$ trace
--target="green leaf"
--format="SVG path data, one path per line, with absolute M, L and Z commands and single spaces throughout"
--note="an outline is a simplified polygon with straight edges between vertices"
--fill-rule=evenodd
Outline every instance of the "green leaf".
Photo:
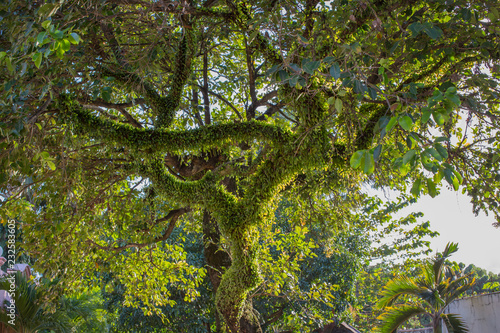
M 414 197 L 418 197 L 420 195 L 422 184 L 421 185 L 421 180 L 419 177 L 414 183 L 412 187 L 410 192 Z
M 104 87 L 102 90 L 101 94 L 103 99 L 107 102 L 109 102 L 111 98 L 111 93 L 112 91 L 110 87 Z
M 329 105 L 333 105 L 335 102 L 335 98 L 333 97 L 329 97 L 327 101 L 327 102 Z
M 63 39 L 61 42 L 61 46 L 64 51 L 66 52 L 70 50 L 71 44 L 69 40 L 67 39 Z
M 433 181 L 432 179 L 427 179 L 427 186 L 429 194 L 432 198 L 436 197 L 437 194 L 436 185 Z
M 39 68 L 40 68 L 41 63 L 43 55 L 39 52 L 38 52 L 34 54 L 33 53 L 32 60 L 33 60 L 36 67 Z
M 320 61 L 311 61 L 302 66 L 304 71 L 312 75 L 319 67 L 321 63 Z
M 446 118 L 445 117 L 441 112 L 436 111 L 432 113 L 432 115 L 436 123 L 440 126 L 442 126 L 445 122 Z
M 436 26 L 432 26 L 434 27 L 426 27 L 424 30 L 425 33 L 430 37 L 435 40 L 439 39 L 443 34 L 443 31 L 438 27 Z
M 303 44 L 309 44 L 309 40 L 307 39 L 303 36 L 299 34 L 298 35 L 298 36 L 300 40 Z
M 339 112 L 341 112 L 343 108 L 343 103 L 341 99 L 337 98 L 335 101 L 335 109 Z
M 432 113 L 429 108 L 425 107 L 422 110 L 422 116 L 421 120 L 422 124 L 425 124 L 429 120 Z
M 324 58 L 323 61 L 324 62 L 329 64 L 335 61 L 336 58 L 331 56 L 328 56 Z
M 43 43 L 47 34 L 47 32 L 45 31 L 41 32 L 37 35 L 36 42 L 37 40 L 37 45 L 41 45 L 45 44 Z
M 331 66 L 330 71 L 330 73 L 332 77 L 336 80 L 340 78 L 341 72 L 339 64 L 336 62 Z
M 453 170 L 452 170 L 448 168 L 444 169 L 444 176 L 448 183 L 453 186 L 455 190 L 459 190 L 458 189 L 459 184 L 458 179 L 453 172 Z
M 416 153 L 417 152 L 413 149 L 412 149 L 405 153 L 405 155 L 403 157 L 403 165 L 405 165 L 409 162 L 415 157 Z
M 413 36 L 415 36 L 419 34 L 424 28 L 424 26 L 419 22 L 415 22 L 411 24 L 408 27 L 413 34 Z
M 0 61 L 8 54 L 4 51 L 1 51 L 0 54 Z
M 46 161 L 47 164 L 51 170 L 55 170 L 56 168 L 55 164 L 51 161 Z
M 434 147 L 442 158 L 445 160 L 448 158 L 448 153 L 447 149 L 442 146 L 441 144 L 435 142 Z
M 397 117 L 391 117 L 391 118 L 386 127 L 386 132 L 389 132 L 395 125 L 397 123 L 398 119 Z
M 408 116 L 407 115 L 400 117 L 398 121 L 400 126 L 405 130 L 407 131 L 411 130 L 413 123 L 412 119 Z
M 364 166 L 363 170 L 365 174 L 369 175 L 373 173 L 375 168 L 375 163 L 373 153 L 372 155 L 369 151 L 365 151 L 364 156 Z
M 289 75 L 287 71 L 283 70 L 280 70 L 278 73 L 278 75 L 280 79 L 281 82 L 283 82 L 289 79 Z
M 13 74 L 14 72 L 14 68 L 12 64 L 12 61 L 10 57 L 6 57 L 5 60 L 7 68 L 10 74 Z
M 435 158 L 435 159 L 439 161 L 443 161 L 443 157 L 439 154 L 437 150 L 431 147 L 428 147 L 424 152 L 425 154 L 429 154 Z
M 356 169 L 361 165 L 361 161 L 365 151 L 363 150 L 359 150 L 361 151 L 356 151 L 352 156 L 350 160 L 350 164 L 352 168 Z
M 433 141 L 437 143 L 438 142 L 444 142 L 444 141 L 448 142 L 449 140 L 449 138 L 447 137 L 438 137 Z
M 50 20 L 46 20 L 41 24 L 44 29 L 48 29 L 49 28 L 51 24 L 51 20 L 49 19 Z
M 375 162 L 378 162 L 379 161 L 382 150 L 382 146 L 380 143 L 374 150 L 373 155 Z
M 445 95 L 449 101 L 450 101 L 457 106 L 460 106 L 461 102 L 459 96 L 456 94 L 445 94 Z

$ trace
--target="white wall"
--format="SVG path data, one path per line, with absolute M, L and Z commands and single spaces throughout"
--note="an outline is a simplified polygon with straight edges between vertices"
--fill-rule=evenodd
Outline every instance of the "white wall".
M 500 292 L 474 296 L 456 300 L 449 305 L 445 311 L 445 313 L 450 313 L 459 314 L 465 321 L 471 333 L 500 333 Z M 443 333 L 448 333 L 447 329 L 443 326 Z

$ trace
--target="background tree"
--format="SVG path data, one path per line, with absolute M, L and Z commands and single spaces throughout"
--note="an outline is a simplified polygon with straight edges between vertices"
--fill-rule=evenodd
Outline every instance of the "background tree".
M 331 195 L 338 204 L 336 215 L 351 208 L 362 183 L 368 180 L 402 190 L 408 188 L 415 197 L 422 192 L 435 196 L 443 179 L 456 189 L 461 186 L 472 197 L 475 209 L 498 213 L 498 128 L 499 30 L 498 1 L 323 1 L 264 1 L 253 3 L 225 1 L 188 1 L 180 3 L 111 0 L 107 1 L 34 2 L 12 1 L 1 5 L 0 51 L 2 90 L 0 127 L 2 131 L 1 176 L 2 214 L 21 221 L 27 247 L 45 274 L 61 277 L 60 289 L 79 288 L 81 278 L 95 279 L 95 272 L 111 272 L 126 288 L 124 305 L 142 305 L 146 314 L 171 302 L 168 285 L 175 285 L 190 301 L 199 295 L 197 288 L 207 273 L 215 290 L 217 309 L 231 332 L 261 332 L 250 294 L 262 283 L 259 242 L 271 233 L 276 206 L 284 192 L 316 189 L 316 197 Z M 166 242 L 183 214 L 193 214 L 192 224 L 203 230 L 206 247 L 207 270 L 188 265 L 184 247 Z
M 450 332 L 469 332 L 459 315 L 444 313 L 445 308 L 462 294 L 473 286 L 476 280 L 470 274 L 464 275 L 459 271 L 453 271 L 451 267 L 445 264 L 446 259 L 452 254 L 458 250 L 458 245 L 454 243 L 448 243 L 444 251 L 437 254 L 435 259 L 426 263 L 422 270 L 422 276 L 417 278 L 411 278 L 407 276 L 401 276 L 394 279 L 385 286 L 381 293 L 382 297 L 377 305 L 381 309 L 386 309 L 379 318 L 381 322 L 379 328 L 380 332 L 392 333 L 396 331 L 399 326 L 412 317 L 418 315 L 425 315 L 431 318 L 431 326 L 435 333 L 442 332 L 442 322 Z M 397 299 L 406 296 L 411 296 L 403 303 L 392 306 Z
M 24 333 L 35 333 L 54 332 L 58 333 L 75 332 L 105 332 L 106 326 L 104 315 L 99 318 L 99 300 L 95 299 L 95 295 L 88 293 L 75 296 L 65 296 L 61 297 L 54 303 L 49 302 L 49 285 L 54 282 L 37 283 L 32 279 L 28 279 L 20 272 L 16 272 L 15 276 L 16 286 L 16 290 L 14 294 L 15 308 L 15 314 L 14 325 L 11 324 L 13 318 L 9 317 L 7 312 L 4 307 L 0 311 L 0 322 L 9 327 L 13 328 L 15 332 Z M 10 282 L 5 275 L 0 280 L 0 290 L 10 290 Z

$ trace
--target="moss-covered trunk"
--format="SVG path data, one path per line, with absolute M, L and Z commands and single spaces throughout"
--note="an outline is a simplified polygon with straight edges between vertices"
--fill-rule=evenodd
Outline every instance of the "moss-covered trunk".
M 223 272 L 231 265 L 231 260 L 228 253 L 220 249 L 220 232 L 216 222 L 205 209 L 203 217 L 203 229 L 204 251 L 204 255 L 207 265 L 207 272 L 212 285 L 214 295 L 216 294 L 221 281 Z M 216 329 L 215 333 L 221 333 L 222 331 L 221 319 L 217 309 L 215 312 Z
M 207 264 L 207 270 L 213 289 L 214 294 L 217 294 L 220 285 L 222 280 L 222 275 L 231 265 L 231 259 L 228 253 L 220 249 L 220 240 L 221 236 L 220 231 L 216 222 L 206 210 L 203 217 L 203 230 L 205 247 L 204 254 Z M 222 326 L 220 314 L 222 314 L 227 325 L 233 332 L 260 333 L 262 332 L 259 322 L 255 314 L 251 300 L 247 299 L 243 304 L 243 308 L 241 312 L 241 316 L 238 324 L 233 317 L 224 315 L 224 313 L 228 314 L 232 312 L 225 309 L 220 309 L 215 313 L 216 327 L 216 333 L 222 332 Z

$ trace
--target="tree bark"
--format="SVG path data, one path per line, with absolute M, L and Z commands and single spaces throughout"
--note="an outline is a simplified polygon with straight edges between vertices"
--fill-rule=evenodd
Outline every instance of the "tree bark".
M 220 248 L 220 241 L 221 233 L 215 220 L 210 215 L 205 209 L 203 217 L 203 230 L 205 247 L 204 254 L 207 264 L 207 269 L 209 278 L 213 287 L 213 293 L 216 294 L 222 279 L 222 275 L 231 265 L 231 260 L 229 254 Z M 254 311 L 252 301 L 246 298 L 242 313 L 239 321 L 235 320 L 235 314 L 221 313 L 226 319 L 226 323 L 231 332 L 246 333 L 263 333 L 259 321 Z M 222 325 L 219 311 L 225 311 L 218 308 L 215 314 L 216 328 L 216 332 L 222 332 Z M 235 299 L 237 298 L 235 294 Z
M 221 249 L 219 249 L 220 241 L 220 232 L 216 222 L 211 216 L 209 212 L 205 209 L 203 216 L 203 228 L 204 254 L 207 265 L 207 272 L 213 288 L 213 292 L 215 296 L 221 281 L 222 274 L 231 264 L 231 260 L 228 253 Z M 218 310 L 215 308 L 216 333 L 221 333 L 222 331 L 221 319 Z

